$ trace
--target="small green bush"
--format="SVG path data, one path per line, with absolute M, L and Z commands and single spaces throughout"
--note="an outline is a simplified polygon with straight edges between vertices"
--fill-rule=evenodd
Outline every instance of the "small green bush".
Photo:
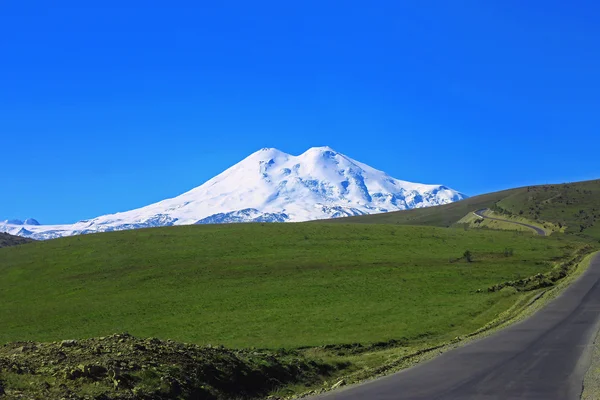
M 463 256 L 468 263 L 472 262 L 472 254 L 468 249 L 463 255 Z

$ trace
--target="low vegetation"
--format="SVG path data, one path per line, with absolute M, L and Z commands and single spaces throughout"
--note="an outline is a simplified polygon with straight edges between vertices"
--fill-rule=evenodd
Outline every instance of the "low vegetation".
M 588 245 L 584 245 L 579 250 L 574 253 L 572 258 L 558 263 L 550 270 L 544 273 L 539 273 L 535 275 L 517 280 L 505 282 L 491 286 L 487 290 L 490 292 L 500 291 L 506 288 L 512 288 L 518 291 L 530 291 L 553 286 L 558 282 L 567 277 L 592 250 L 593 248 Z
M 309 360 L 293 351 L 267 351 L 231 350 L 220 347 L 194 345 L 160 340 L 155 338 L 139 339 L 127 334 L 117 334 L 106 337 L 46 343 L 20 342 L 0 347 L 0 397 L 32 399 L 64 398 L 113 399 L 172 399 L 176 398 L 214 400 L 222 399 L 262 397 L 284 384 L 310 384 L 334 371 L 336 367 Z

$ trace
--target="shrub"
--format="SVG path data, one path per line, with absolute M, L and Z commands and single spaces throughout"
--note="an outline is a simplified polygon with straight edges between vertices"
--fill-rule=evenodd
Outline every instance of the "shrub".
M 466 260 L 466 261 L 470 263 L 471 261 L 472 263 L 472 254 L 468 249 L 463 255 L 463 256 Z

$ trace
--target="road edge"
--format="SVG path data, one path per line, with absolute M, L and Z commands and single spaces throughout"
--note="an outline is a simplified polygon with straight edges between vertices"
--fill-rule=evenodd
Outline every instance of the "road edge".
M 488 208 L 484 208 L 472 212 L 474 215 L 480 218 L 487 219 L 493 221 L 498 221 L 521 226 L 525 227 L 532 230 L 537 234 L 541 236 L 548 236 L 551 234 L 544 229 L 540 227 L 522 222 L 517 221 L 513 221 L 497 217 L 491 217 L 484 214 L 487 210 L 488 211 L 494 212 Z
M 595 328 L 594 340 L 588 347 L 588 351 L 584 352 L 584 355 L 580 361 L 578 367 L 585 371 L 582 384 L 580 399 L 583 400 L 594 400 L 600 398 L 600 321 Z M 600 251 L 592 254 L 599 258 L 600 258 Z

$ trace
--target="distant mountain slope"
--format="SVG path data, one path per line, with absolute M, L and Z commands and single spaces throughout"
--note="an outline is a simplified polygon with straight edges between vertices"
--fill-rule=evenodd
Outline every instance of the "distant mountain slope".
M 345 218 L 330 221 L 344 223 L 372 223 L 439 226 L 444 227 L 450 226 L 457 222 L 468 213 L 484 208 L 489 208 L 497 212 L 518 215 L 534 220 L 551 222 L 567 226 L 566 232 L 588 236 L 594 238 L 600 239 L 600 180 L 571 183 L 523 187 L 471 197 L 467 199 L 449 204 L 426 208 L 392 212 L 381 214 Z
M 0 248 L 5 247 L 23 244 L 31 242 L 33 240 L 26 238 L 12 235 L 5 233 L 0 233 Z
M 452 203 L 426 208 L 406 210 L 373 215 L 351 217 L 328 221 L 328 222 L 349 223 L 364 223 L 414 225 L 436 226 L 441 227 L 448 227 L 455 223 L 468 213 L 483 208 L 490 208 L 499 201 L 516 192 L 527 189 L 522 188 L 520 189 L 513 189 L 476 196 Z
M 251 222 L 292 222 L 370 214 L 445 204 L 466 198 L 466 196 L 445 186 L 413 183 L 396 179 L 383 172 L 352 159 L 327 147 L 315 147 L 298 156 L 293 156 L 272 148 L 265 148 L 260 150 L 198 187 L 175 198 L 169 199 L 135 210 L 103 216 L 69 225 L 35 225 L 31 219 L 20 224 L 9 221 L 0 224 L 0 231 L 6 231 L 12 234 L 39 239 L 44 239 L 79 234 L 160 226 L 218 223 Z
M 580 234 L 600 239 L 600 180 L 587 181 L 555 185 L 544 185 L 527 187 L 525 190 L 513 193 L 500 201 L 496 205 L 496 211 L 520 215 L 533 220 L 541 220 L 553 222 L 568 226 L 566 232 Z

